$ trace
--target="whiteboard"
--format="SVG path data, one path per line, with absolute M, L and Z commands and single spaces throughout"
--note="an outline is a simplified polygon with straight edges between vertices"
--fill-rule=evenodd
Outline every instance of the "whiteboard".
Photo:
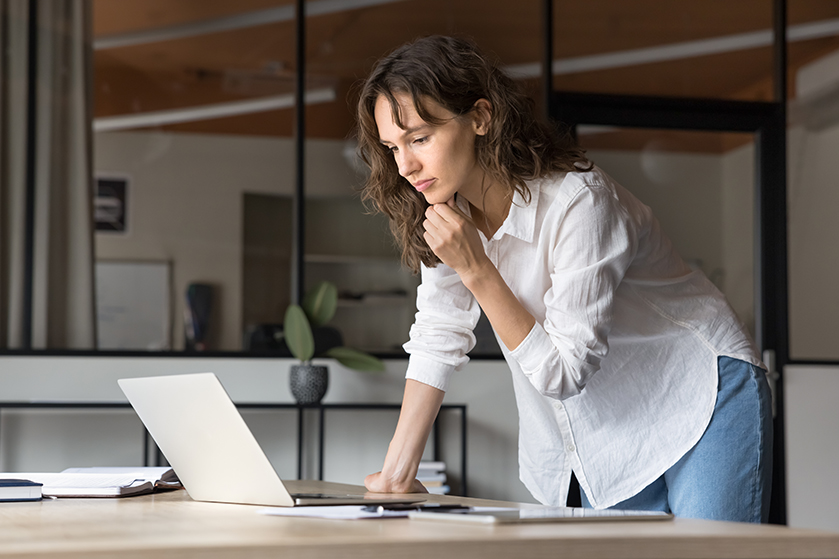
M 96 269 L 97 348 L 112 350 L 148 350 L 155 351 L 171 349 L 171 312 L 170 263 L 165 261 L 97 261 Z

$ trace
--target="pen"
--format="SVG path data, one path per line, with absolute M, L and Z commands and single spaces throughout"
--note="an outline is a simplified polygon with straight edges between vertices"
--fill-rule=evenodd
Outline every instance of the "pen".
M 370 512 L 383 513 L 386 511 L 431 511 L 452 510 L 471 509 L 467 506 L 458 504 L 440 504 L 436 503 L 420 504 L 400 504 L 380 505 L 372 505 L 363 507 L 364 512 Z

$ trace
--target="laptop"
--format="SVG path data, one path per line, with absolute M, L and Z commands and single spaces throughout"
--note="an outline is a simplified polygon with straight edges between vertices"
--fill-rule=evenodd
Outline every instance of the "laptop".
M 287 507 L 313 505 L 372 505 L 422 502 L 424 498 L 331 494 L 316 494 L 294 495 L 289 492 L 264 453 L 214 373 L 193 374 L 121 379 L 117 382 L 144 425 L 172 467 L 192 499 L 202 501 Z

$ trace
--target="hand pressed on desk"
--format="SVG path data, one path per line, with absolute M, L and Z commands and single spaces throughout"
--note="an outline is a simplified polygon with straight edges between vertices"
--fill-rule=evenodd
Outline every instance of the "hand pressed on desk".
M 365 485 L 369 491 L 380 493 L 427 493 L 426 488 L 415 478 L 428 437 L 443 400 L 444 392 L 436 388 L 409 378 L 406 382 L 400 416 L 381 471 L 367 476 L 365 480 Z
M 365 485 L 370 492 L 377 493 L 428 493 L 427 489 L 417 479 L 411 479 L 407 481 L 403 481 L 386 477 L 382 472 L 378 472 L 365 477 Z

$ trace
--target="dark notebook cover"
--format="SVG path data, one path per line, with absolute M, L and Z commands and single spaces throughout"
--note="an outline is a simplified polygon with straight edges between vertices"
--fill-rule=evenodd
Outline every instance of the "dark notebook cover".
M 40 500 L 42 496 L 41 492 L 42 484 L 23 479 L 0 479 L 0 501 L 23 501 Z

